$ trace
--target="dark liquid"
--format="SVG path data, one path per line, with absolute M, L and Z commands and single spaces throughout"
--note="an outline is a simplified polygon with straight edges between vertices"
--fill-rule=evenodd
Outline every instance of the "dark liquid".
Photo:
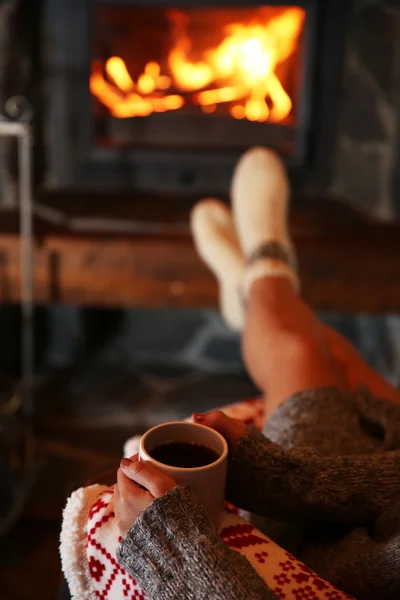
M 149 451 L 150 456 L 159 462 L 171 466 L 185 468 L 194 468 L 208 465 L 216 461 L 220 457 L 217 453 L 205 446 L 199 444 L 188 442 L 171 442 L 159 446 Z

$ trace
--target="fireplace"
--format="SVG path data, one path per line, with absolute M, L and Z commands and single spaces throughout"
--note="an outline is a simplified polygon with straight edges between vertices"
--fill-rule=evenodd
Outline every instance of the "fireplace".
M 294 183 L 299 187 L 318 185 L 329 177 L 329 159 L 332 151 L 347 2 L 339 0 L 270 1 L 262 4 L 234 0 L 204 1 L 182 0 L 172 6 L 167 0 L 138 1 L 129 0 L 47 0 L 45 50 L 48 108 L 47 139 L 48 159 L 47 186 L 59 189 L 106 189 L 194 196 L 210 193 L 226 195 L 232 170 L 239 155 L 249 146 L 262 144 L 273 147 L 284 157 Z
M 305 10 L 297 7 L 215 8 L 173 9 L 99 5 L 95 13 L 94 36 L 94 54 L 90 84 L 91 93 L 98 101 L 92 102 L 95 136 L 105 145 L 125 144 L 131 147 L 177 150 L 229 151 L 254 143 L 262 143 L 266 133 L 259 123 L 280 124 L 275 133 L 275 142 L 285 154 L 293 154 L 293 132 L 298 122 L 304 45 L 301 41 L 305 18 Z

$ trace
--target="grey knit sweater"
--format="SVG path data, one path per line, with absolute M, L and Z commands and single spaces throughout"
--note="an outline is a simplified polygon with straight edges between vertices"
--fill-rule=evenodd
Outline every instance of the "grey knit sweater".
M 264 528 L 279 544 L 289 543 L 296 556 L 327 580 L 361 600 L 400 600 L 400 407 L 362 392 L 355 395 L 332 388 L 306 390 L 288 400 L 276 410 L 265 427 L 263 435 L 251 428 L 234 449 L 228 469 L 227 499 L 242 508 L 265 517 Z M 118 560 L 139 583 L 152 600 L 186 599 L 191 600 L 276 600 L 275 596 L 244 558 L 227 547 L 215 531 L 202 507 L 186 487 L 179 486 L 157 500 L 141 514 L 118 548 Z M 277 526 L 276 518 L 285 524 Z

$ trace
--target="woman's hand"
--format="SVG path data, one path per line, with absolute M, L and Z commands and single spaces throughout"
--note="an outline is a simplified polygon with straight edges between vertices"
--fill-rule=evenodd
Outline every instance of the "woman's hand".
M 157 469 L 150 463 L 138 460 L 138 453 L 129 459 L 122 459 L 117 475 L 117 483 L 115 487 L 114 498 L 114 508 L 116 520 L 121 536 L 124 536 L 132 526 L 142 511 L 149 507 L 153 500 L 162 496 L 177 485 L 174 480 Z
M 246 435 L 248 429 L 246 425 L 241 422 L 228 417 L 222 411 L 214 411 L 208 414 L 198 413 L 193 414 L 193 422 L 200 424 L 205 425 L 217 431 L 222 434 L 228 443 L 231 450 L 236 445 L 240 438 Z

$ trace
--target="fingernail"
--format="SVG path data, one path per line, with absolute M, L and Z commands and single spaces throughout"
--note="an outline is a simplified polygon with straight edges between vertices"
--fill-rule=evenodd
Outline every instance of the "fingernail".
M 120 463 L 120 465 L 123 469 L 125 466 L 125 468 L 129 467 L 132 463 L 132 461 L 126 458 L 123 458 Z
M 204 422 L 206 415 L 203 413 L 194 413 L 193 416 L 194 421 L 198 422 L 199 423 Z

